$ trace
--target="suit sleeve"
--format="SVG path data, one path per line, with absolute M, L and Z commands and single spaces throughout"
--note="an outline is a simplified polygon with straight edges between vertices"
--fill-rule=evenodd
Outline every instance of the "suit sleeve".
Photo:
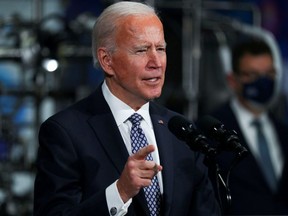
M 48 216 L 53 215 L 72 216 L 109 215 L 105 194 L 105 188 L 94 194 L 84 201 L 82 196 L 81 185 L 82 172 L 84 172 L 81 168 L 81 162 L 78 157 L 76 148 L 71 137 L 65 128 L 55 121 L 51 120 L 47 120 L 40 128 L 39 135 L 39 145 L 37 161 L 36 160 L 37 172 L 34 188 L 34 216 Z

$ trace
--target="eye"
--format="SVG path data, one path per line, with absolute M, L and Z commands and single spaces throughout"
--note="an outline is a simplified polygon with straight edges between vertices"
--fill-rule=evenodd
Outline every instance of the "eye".
M 147 50 L 147 48 L 140 48 L 136 50 L 136 53 L 145 53 Z
M 158 46 L 157 51 L 163 52 L 166 52 L 166 48 L 164 47 L 159 47 Z

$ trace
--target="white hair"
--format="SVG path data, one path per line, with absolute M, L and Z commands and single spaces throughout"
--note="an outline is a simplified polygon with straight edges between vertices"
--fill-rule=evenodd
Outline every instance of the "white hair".
M 137 2 L 122 1 L 111 5 L 105 9 L 97 19 L 94 25 L 92 35 L 92 52 L 94 65 L 97 66 L 98 62 L 97 51 L 99 47 L 106 47 L 108 51 L 112 52 L 116 48 L 115 39 L 115 31 L 117 27 L 118 21 L 121 18 L 126 17 L 131 15 L 135 16 L 152 15 L 157 15 L 154 8 L 146 4 Z

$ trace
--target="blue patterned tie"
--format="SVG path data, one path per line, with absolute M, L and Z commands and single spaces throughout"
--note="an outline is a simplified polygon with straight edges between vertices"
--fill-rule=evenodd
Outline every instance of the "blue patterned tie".
M 140 128 L 140 123 L 143 118 L 140 114 L 136 113 L 135 113 L 129 117 L 129 121 L 132 123 L 132 127 L 130 136 L 131 140 L 132 152 L 134 154 L 140 149 L 148 145 L 148 142 L 146 137 L 141 127 Z M 159 185 L 158 180 L 156 176 L 154 176 L 152 180 L 152 182 L 150 186 L 144 188 L 145 195 L 150 213 L 151 216 L 156 216 L 160 215 L 160 207 L 161 197 Z M 152 161 L 154 161 L 150 153 L 145 160 Z
M 273 166 L 269 152 L 268 145 L 267 141 L 263 133 L 262 128 L 261 122 L 258 120 L 254 120 L 252 124 L 256 127 L 258 143 L 258 146 L 262 169 L 268 183 L 270 187 L 273 191 L 275 191 L 277 187 L 277 181 L 274 170 Z

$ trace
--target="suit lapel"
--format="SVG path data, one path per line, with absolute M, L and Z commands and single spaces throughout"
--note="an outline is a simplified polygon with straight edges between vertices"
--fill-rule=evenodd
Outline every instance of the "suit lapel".
M 113 164 L 119 173 L 119 177 L 122 172 L 129 156 L 129 154 L 113 116 L 111 111 L 102 93 L 101 88 L 98 88 L 95 93 L 91 95 L 90 101 L 92 101 L 89 107 L 89 112 L 93 115 L 88 121 L 95 133 L 100 143 Z M 149 215 L 149 211 L 146 202 L 145 195 L 142 189 L 139 194 L 132 199 L 134 199 L 133 203 L 137 202 L 134 209 L 135 212 L 139 211 L 139 207 L 143 209 L 147 212 L 147 215 Z
M 168 135 L 168 119 L 163 118 L 161 114 L 157 113 L 156 109 L 153 105 L 153 103 L 150 103 L 150 112 L 153 125 L 159 153 L 160 158 L 160 162 L 163 167 L 162 175 L 163 181 L 163 206 L 162 210 L 164 210 L 164 215 L 169 215 L 170 210 L 173 196 L 173 192 L 174 170 L 173 162 L 174 160 L 173 147 Z
M 287 194 L 288 189 L 286 185 L 287 185 L 288 177 L 288 145 L 286 144 L 288 139 L 287 130 L 287 125 L 285 125 L 281 122 L 278 121 L 273 115 L 269 113 L 269 116 L 272 121 L 274 126 L 276 130 L 277 135 L 279 139 L 279 143 L 284 160 L 283 169 L 281 177 L 279 180 L 279 186 L 278 188 L 279 194 L 283 194 L 283 197 L 285 193 Z
M 95 91 L 95 93 L 90 96 L 91 98 L 87 101 L 90 101 L 88 111 L 92 114 L 90 119 L 88 121 L 90 125 L 94 131 L 100 144 L 103 148 L 113 164 L 120 174 L 122 171 L 128 157 L 129 156 L 121 135 L 111 112 L 110 108 L 105 100 L 100 87 Z
M 95 116 L 88 121 L 96 134 L 103 148 L 105 149 L 106 153 L 117 170 L 118 170 L 119 174 L 121 173 L 127 160 L 128 156 L 129 156 L 124 143 L 122 139 L 122 137 L 119 131 L 113 118 L 112 114 L 109 114 L 106 116 L 103 115 Z

